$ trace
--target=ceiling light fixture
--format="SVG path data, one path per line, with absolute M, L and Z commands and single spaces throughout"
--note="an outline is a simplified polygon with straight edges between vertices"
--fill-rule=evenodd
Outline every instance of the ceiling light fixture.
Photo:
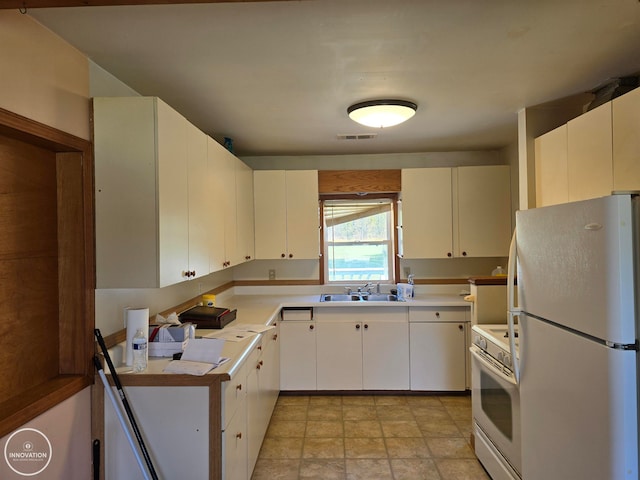
M 349 117 L 356 122 L 369 127 L 378 128 L 390 127 L 404 122 L 415 115 L 417 108 L 416 104 L 408 101 L 383 99 L 363 102 L 352 105 L 347 110 Z

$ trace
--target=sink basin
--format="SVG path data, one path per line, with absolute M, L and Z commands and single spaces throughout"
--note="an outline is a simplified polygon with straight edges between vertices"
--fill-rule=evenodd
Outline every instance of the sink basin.
M 368 294 L 365 293 L 361 294 L 353 294 L 349 295 L 345 294 L 322 294 L 320 298 L 320 302 L 351 302 L 374 301 L 397 301 L 397 297 L 395 295 L 387 294 Z

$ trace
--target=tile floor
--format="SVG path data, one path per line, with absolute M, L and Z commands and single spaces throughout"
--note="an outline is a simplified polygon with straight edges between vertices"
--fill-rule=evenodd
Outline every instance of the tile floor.
M 471 401 L 469 396 L 423 396 L 401 395 L 319 396 L 281 396 L 278 400 L 251 480 L 293 480 L 304 479 L 339 480 L 485 480 L 490 479 L 476 458 L 470 445 L 471 419 Z

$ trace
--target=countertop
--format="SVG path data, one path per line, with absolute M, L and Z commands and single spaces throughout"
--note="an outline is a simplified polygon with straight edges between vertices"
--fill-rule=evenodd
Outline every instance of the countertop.
M 237 309 L 237 318 L 224 328 L 247 324 L 270 325 L 279 318 L 279 311 L 284 307 L 360 308 L 411 307 L 470 307 L 470 303 L 464 300 L 462 296 L 455 294 L 418 294 L 413 298 L 403 302 L 390 301 L 328 302 L 320 302 L 320 294 L 282 295 L 265 294 L 261 295 L 243 295 L 220 296 L 216 302 L 217 306 L 223 306 L 230 309 Z M 261 338 L 261 335 L 256 335 L 239 342 L 226 342 L 222 352 L 222 357 L 230 357 L 230 361 L 218 367 L 207 374 L 225 374 L 232 377 L 236 372 Z M 172 375 L 162 372 L 171 359 L 160 357 L 150 357 L 147 370 L 143 374 Z M 122 366 L 117 369 L 119 374 L 134 375 L 130 367 Z M 196 336 L 200 336 L 221 330 L 197 329 Z

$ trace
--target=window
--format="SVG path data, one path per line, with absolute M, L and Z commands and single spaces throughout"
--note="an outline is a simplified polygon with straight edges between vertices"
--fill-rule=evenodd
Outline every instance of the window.
M 323 200 L 325 279 L 329 282 L 376 281 L 393 281 L 394 271 L 393 199 L 389 198 L 378 199 L 338 200 Z

